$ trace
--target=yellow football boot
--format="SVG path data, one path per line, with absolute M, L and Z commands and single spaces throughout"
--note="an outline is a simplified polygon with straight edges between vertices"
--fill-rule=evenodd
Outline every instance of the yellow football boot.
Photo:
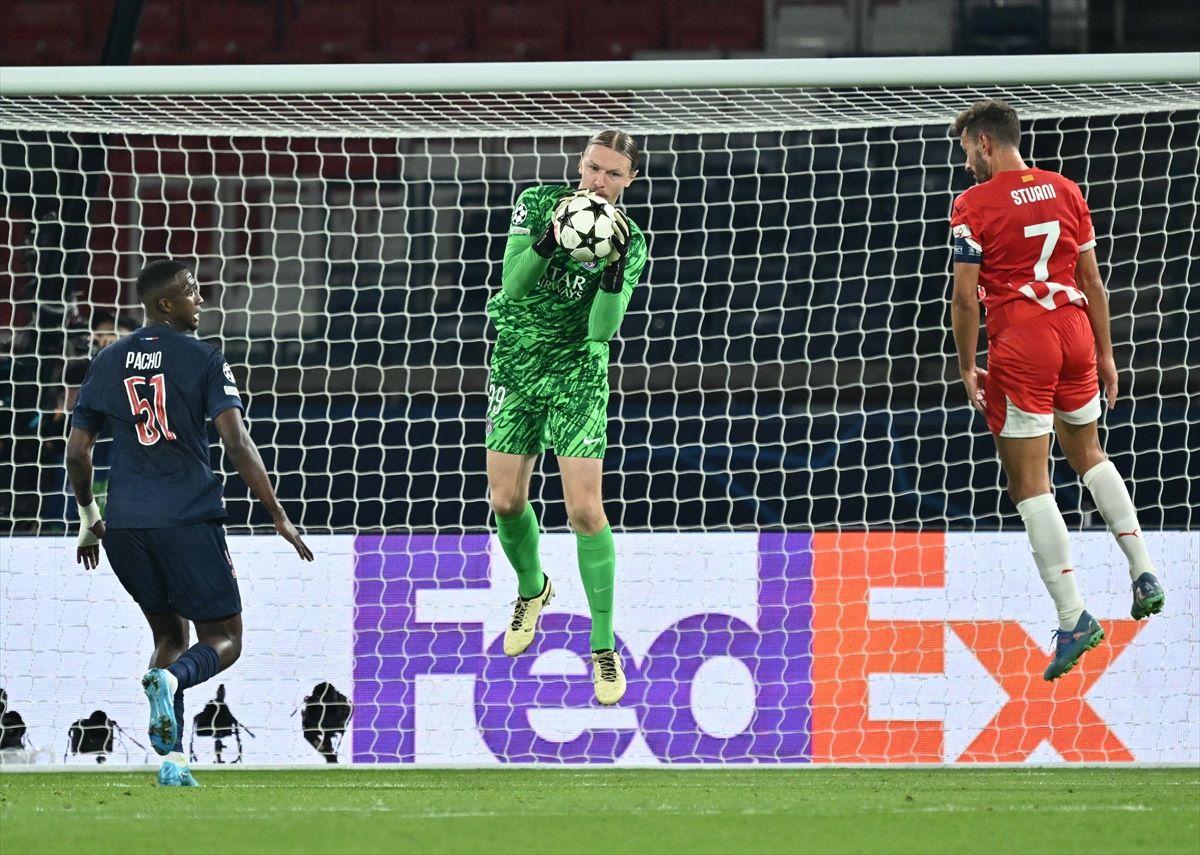
M 615 651 L 592 652 L 594 690 L 597 701 L 602 705 L 609 706 L 616 704 L 625 694 L 627 685 L 621 660 Z
M 545 585 L 541 595 L 527 600 L 519 597 L 515 602 L 512 618 L 505 632 L 504 643 L 504 653 L 509 656 L 517 656 L 526 650 L 533 642 L 540 614 L 553 597 L 553 587 L 548 577 L 545 577 Z

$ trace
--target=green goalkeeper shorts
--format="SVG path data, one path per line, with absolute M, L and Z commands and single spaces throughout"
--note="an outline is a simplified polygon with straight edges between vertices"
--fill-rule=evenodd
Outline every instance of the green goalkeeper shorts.
M 489 397 L 485 426 L 487 450 L 519 455 L 536 454 L 553 447 L 558 457 L 602 458 L 606 450 L 607 407 L 609 395 L 608 378 L 608 348 L 606 343 L 589 343 L 567 349 L 555 349 L 515 335 L 501 333 L 493 349 L 489 379 Z

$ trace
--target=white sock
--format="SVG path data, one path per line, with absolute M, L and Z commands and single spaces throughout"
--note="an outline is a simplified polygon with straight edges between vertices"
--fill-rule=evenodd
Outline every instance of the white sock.
M 1135 580 L 1143 573 L 1155 571 L 1143 540 L 1135 508 L 1125 484 L 1114 464 L 1107 459 L 1082 475 L 1082 481 L 1091 494 L 1100 513 L 1127 559 L 1131 579 Z
M 172 697 L 173 698 L 175 693 L 178 691 L 178 678 L 172 673 L 169 670 L 163 669 L 169 685 Z
M 181 752 L 175 752 L 173 751 L 164 757 L 164 761 L 168 761 L 180 766 L 189 766 L 186 755 Z
M 1032 554 L 1042 579 L 1057 608 L 1060 630 L 1068 631 L 1074 628 L 1084 610 L 1084 605 L 1078 593 L 1070 557 L 1069 539 L 1065 522 L 1051 494 L 1043 494 L 1025 500 L 1017 504 L 1032 550 Z

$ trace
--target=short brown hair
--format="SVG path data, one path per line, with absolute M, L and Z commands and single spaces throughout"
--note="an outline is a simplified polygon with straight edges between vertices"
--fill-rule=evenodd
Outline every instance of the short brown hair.
M 632 136 L 619 130 L 602 130 L 593 135 L 585 145 L 584 152 L 592 145 L 600 145 L 611 149 L 628 158 L 631 164 L 631 174 L 637 172 L 640 154 L 639 146 Z
M 987 99 L 976 102 L 958 114 L 951 128 L 953 135 L 959 138 L 965 131 L 971 138 L 977 138 L 980 133 L 985 133 L 1001 145 L 1018 146 L 1020 137 L 1020 123 L 1015 109 L 1001 99 Z

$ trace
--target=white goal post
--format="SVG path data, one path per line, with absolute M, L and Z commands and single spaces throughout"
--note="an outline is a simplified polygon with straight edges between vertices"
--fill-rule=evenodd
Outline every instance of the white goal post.
M 222 677 L 231 709 L 258 736 L 243 746 L 250 763 L 317 760 L 294 712 L 327 680 L 355 704 L 336 755 L 357 762 L 1200 762 L 1200 662 L 1194 592 L 1200 582 L 1197 291 L 1200 280 L 1200 54 L 1127 55 L 484 64 L 3 69 L 0 73 L 0 267 L 6 399 L 0 425 L 0 685 L 28 723 L 26 747 L 62 756 L 69 724 L 100 708 L 129 731 L 141 715 L 133 680 L 143 663 L 141 618 L 111 575 L 77 575 L 64 533 L 74 525 L 60 458 L 67 416 L 82 369 L 113 327 L 139 322 L 130 283 L 145 260 L 170 254 L 192 262 L 208 303 L 199 334 L 223 348 L 247 400 L 250 426 L 292 518 L 320 544 L 319 564 L 302 568 L 276 547 L 241 483 L 227 471 L 227 503 L 250 631 L 245 658 Z M 1129 622 L 1123 563 L 1066 463 L 1053 468 L 1089 605 L 1109 627 L 1110 645 L 1048 696 L 1024 677 L 1042 668 L 1041 633 L 1052 617 L 983 426 L 964 402 L 948 330 L 949 202 L 969 184 L 949 122 L 974 99 L 1003 96 L 1021 115 L 1025 156 L 1080 183 L 1093 212 L 1110 296 L 1123 399 L 1104 419 L 1107 450 L 1128 482 L 1168 589 L 1168 612 L 1148 625 Z M 610 426 L 604 490 L 619 549 L 616 631 L 630 666 L 630 702 L 620 710 L 594 710 L 582 664 L 587 616 L 552 454 L 536 471 L 533 494 L 559 593 L 533 667 L 496 653 L 513 577 L 489 532 L 482 435 L 490 333 L 483 305 L 496 288 L 512 201 L 526 185 L 571 180 L 584 139 L 607 126 L 631 133 L 643 144 L 644 168 L 622 201 L 649 239 L 649 262 L 612 349 Z M 66 695 L 45 669 L 63 660 L 81 669 Z

